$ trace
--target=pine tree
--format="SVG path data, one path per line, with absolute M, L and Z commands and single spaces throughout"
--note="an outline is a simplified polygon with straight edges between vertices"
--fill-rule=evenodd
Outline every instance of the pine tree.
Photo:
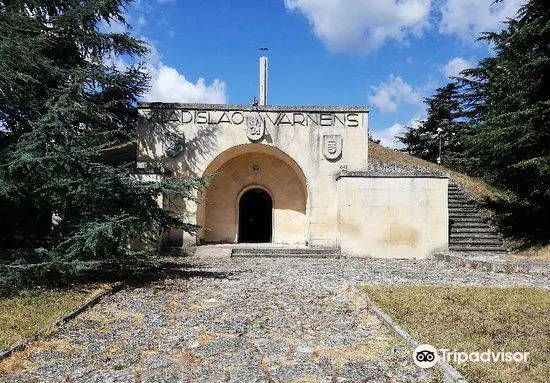
M 124 0 L 46 0 L 0 2 L 0 249 L 4 264 L 14 261 L 61 265 L 75 265 L 90 261 L 125 262 L 138 254 L 127 247 L 128 242 L 136 238 L 148 238 L 152 241 L 168 227 L 181 227 L 192 232 L 195 227 L 158 206 L 155 197 L 160 194 L 190 199 L 193 189 L 203 186 L 201 179 L 184 182 L 171 179 L 157 183 L 139 181 L 133 173 L 131 163 L 111 163 L 101 154 L 134 140 L 138 119 L 136 103 L 147 87 L 148 77 L 142 64 L 129 65 L 124 71 L 110 64 L 108 58 L 118 56 L 137 61 L 148 51 L 146 44 L 126 33 L 108 33 L 100 30 L 99 22 L 126 24 L 123 14 Z M 52 215 L 61 218 L 54 231 L 50 230 Z M 10 254 L 5 248 L 20 248 Z
M 507 27 L 500 32 L 484 34 L 481 38 L 493 44 L 495 55 L 481 61 L 478 67 L 465 72 L 466 78 L 461 80 L 470 106 L 469 114 L 474 131 L 469 152 L 478 175 L 482 176 L 492 183 L 515 193 L 519 199 L 542 206 L 548 206 L 550 199 L 550 7 L 547 0 L 530 0 L 520 9 L 516 18 L 507 21 Z
M 403 151 L 428 161 L 437 162 L 439 155 L 439 147 L 441 138 L 441 163 L 450 167 L 455 167 L 459 166 L 464 148 L 464 136 L 467 132 L 467 126 L 462 113 L 459 88 L 456 82 L 452 82 L 443 87 L 436 89 L 435 94 L 424 101 L 427 105 L 427 118 L 419 123 L 417 127 L 408 127 L 404 133 L 396 138 L 405 145 Z

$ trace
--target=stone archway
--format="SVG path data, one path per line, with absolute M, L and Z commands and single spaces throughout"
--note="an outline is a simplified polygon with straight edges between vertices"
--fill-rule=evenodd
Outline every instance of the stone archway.
M 197 235 L 197 243 L 236 243 L 241 241 L 240 234 L 239 213 L 241 200 L 248 190 L 260 189 L 270 196 L 272 203 L 272 225 L 270 242 L 265 236 L 257 242 L 266 242 L 296 244 L 303 244 L 307 242 L 307 184 L 304 174 L 295 161 L 279 149 L 270 146 L 258 144 L 247 144 L 233 147 L 223 152 L 212 161 L 203 174 L 214 177 L 207 187 L 199 196 L 200 203 L 197 210 L 197 222 L 201 229 Z

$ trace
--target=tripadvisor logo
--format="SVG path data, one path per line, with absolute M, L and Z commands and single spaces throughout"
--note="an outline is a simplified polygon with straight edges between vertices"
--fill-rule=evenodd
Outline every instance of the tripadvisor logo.
M 413 352 L 413 360 L 416 365 L 422 368 L 430 368 L 436 365 L 440 359 L 446 362 L 453 362 L 459 364 L 465 363 L 510 362 L 527 362 L 529 352 L 508 352 L 502 349 L 496 352 L 490 349 L 482 352 L 461 352 L 456 350 L 444 349 L 437 350 L 434 346 L 427 344 L 422 344 L 417 346 Z
M 414 363 L 418 366 L 422 368 L 430 368 L 434 366 L 438 363 L 439 358 L 437 350 L 434 346 L 426 344 L 422 344 L 417 346 L 413 352 L 413 357 Z

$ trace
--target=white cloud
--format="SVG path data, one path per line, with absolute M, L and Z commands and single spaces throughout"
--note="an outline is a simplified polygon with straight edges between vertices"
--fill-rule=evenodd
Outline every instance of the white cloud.
M 111 20 L 109 23 L 103 20 L 99 22 L 98 27 L 101 32 L 108 33 L 125 33 L 129 32 L 127 25 L 121 22 L 115 20 Z
M 121 56 L 108 56 L 110 57 L 105 57 L 103 61 L 103 64 L 107 66 L 114 66 L 117 70 L 122 71 L 126 70 L 128 68 L 129 64 L 129 63 L 124 60 Z
M 401 142 L 397 140 L 396 136 L 401 134 L 401 133 L 405 132 L 407 126 L 415 128 L 419 125 L 419 118 L 414 118 L 406 125 L 396 123 L 389 127 L 385 129 L 371 132 L 374 139 L 379 140 L 381 145 L 394 149 L 401 149 L 405 147 Z
M 395 136 L 396 136 L 404 131 L 405 126 L 401 124 L 395 123 L 395 124 L 383 130 L 377 131 L 373 131 L 372 135 L 375 140 L 380 140 L 380 144 L 387 147 L 395 149 L 399 149 L 403 147 L 402 143 L 397 140 Z
M 461 71 L 465 69 L 472 68 L 475 66 L 473 62 L 465 59 L 461 57 L 455 57 L 448 62 L 442 69 L 442 73 L 449 77 L 455 77 L 459 75 Z
M 147 5 L 141 4 L 139 1 L 133 5 L 139 10 L 132 15 L 126 13 L 125 17 L 129 24 L 134 25 L 134 29 L 130 30 L 123 23 L 115 22 L 108 23 L 101 21 L 98 28 L 103 32 L 122 33 L 129 33 L 147 42 L 151 50 L 146 59 L 146 67 L 151 77 L 150 88 L 143 97 L 145 101 L 158 102 L 168 102 L 227 103 L 227 87 L 224 81 L 215 78 L 209 85 L 204 78 L 199 78 L 195 83 L 189 80 L 175 68 L 167 65 L 162 62 L 161 56 L 152 42 L 140 33 L 147 24 L 147 20 L 142 13 L 150 10 Z M 127 68 L 131 63 L 129 57 L 113 56 L 104 58 L 105 65 L 113 65 L 120 70 Z M 162 26 L 169 27 L 165 19 L 161 19 Z M 174 33 L 172 29 L 169 33 L 172 37 Z M 160 2 L 170 2 L 165 0 Z
M 222 104 L 227 102 L 226 91 L 227 93 L 226 84 L 218 79 L 215 79 L 211 84 L 207 85 L 205 80 L 202 77 L 197 80 L 196 84 L 187 80 L 184 75 L 180 74 L 175 68 L 167 66 L 161 63 L 161 65 L 150 70 L 152 77 L 152 85 L 150 89 L 144 97 L 145 101 L 166 102 L 194 102 L 203 103 Z
M 414 90 L 412 86 L 406 82 L 399 76 L 390 75 L 388 82 L 382 82 L 378 85 L 371 88 L 375 91 L 375 94 L 369 96 L 369 102 L 383 113 L 392 112 L 396 112 L 399 105 L 404 103 L 421 106 L 422 104 L 422 96 L 418 91 Z
M 144 16 L 142 15 L 140 15 L 136 21 L 139 28 L 143 28 L 146 24 L 147 22 Z
M 211 84 L 207 84 L 204 78 L 199 78 L 196 83 L 191 82 L 175 68 L 166 65 L 162 62 L 161 57 L 154 45 L 150 44 L 152 49 L 148 57 L 147 68 L 151 76 L 151 87 L 144 96 L 144 101 L 157 102 L 179 102 L 219 104 L 227 103 L 227 87 L 225 82 L 215 78 Z
M 428 18 L 432 0 L 292 0 L 284 0 L 286 8 L 292 11 L 299 11 L 308 19 L 316 36 L 333 52 L 367 52 L 375 50 L 389 40 L 404 41 L 411 35 L 421 35 L 424 28 L 428 26 Z
M 150 88 L 143 97 L 144 101 L 155 102 L 205 103 L 210 104 L 222 104 L 227 103 L 227 88 L 226 83 L 218 79 L 214 79 L 211 84 L 207 84 L 204 78 L 200 78 L 194 83 L 189 80 L 175 68 L 165 65 L 162 61 L 161 56 L 154 45 L 142 36 L 141 39 L 147 41 L 149 45 L 150 51 L 146 59 L 146 68 L 151 77 Z M 119 56 L 109 57 L 104 59 L 105 65 L 113 65 L 119 70 L 125 70 L 131 63 Z
M 455 34 L 464 41 L 471 41 L 478 37 L 481 32 L 497 30 L 507 18 L 515 17 L 518 9 L 526 0 L 504 0 L 498 3 L 494 3 L 494 0 L 449 0 L 441 4 L 440 9 L 441 15 L 440 32 L 448 34 Z

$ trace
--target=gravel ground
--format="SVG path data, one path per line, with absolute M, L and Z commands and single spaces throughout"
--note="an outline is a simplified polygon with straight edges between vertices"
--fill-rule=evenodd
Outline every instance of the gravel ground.
M 355 288 L 358 284 L 419 284 L 442 285 L 529 286 L 550 288 L 548 278 L 517 274 L 507 275 L 460 269 L 452 265 L 431 261 L 367 260 L 249 259 L 231 259 L 223 257 L 192 257 L 186 259 L 176 274 L 128 288 L 107 299 L 43 340 L 0 364 L 0 370 L 10 370 L 9 374 L 0 375 L 0 382 L 340 382 L 426 382 L 433 379 L 432 370 L 421 370 L 412 363 L 410 349 L 387 329 L 368 308 Z

